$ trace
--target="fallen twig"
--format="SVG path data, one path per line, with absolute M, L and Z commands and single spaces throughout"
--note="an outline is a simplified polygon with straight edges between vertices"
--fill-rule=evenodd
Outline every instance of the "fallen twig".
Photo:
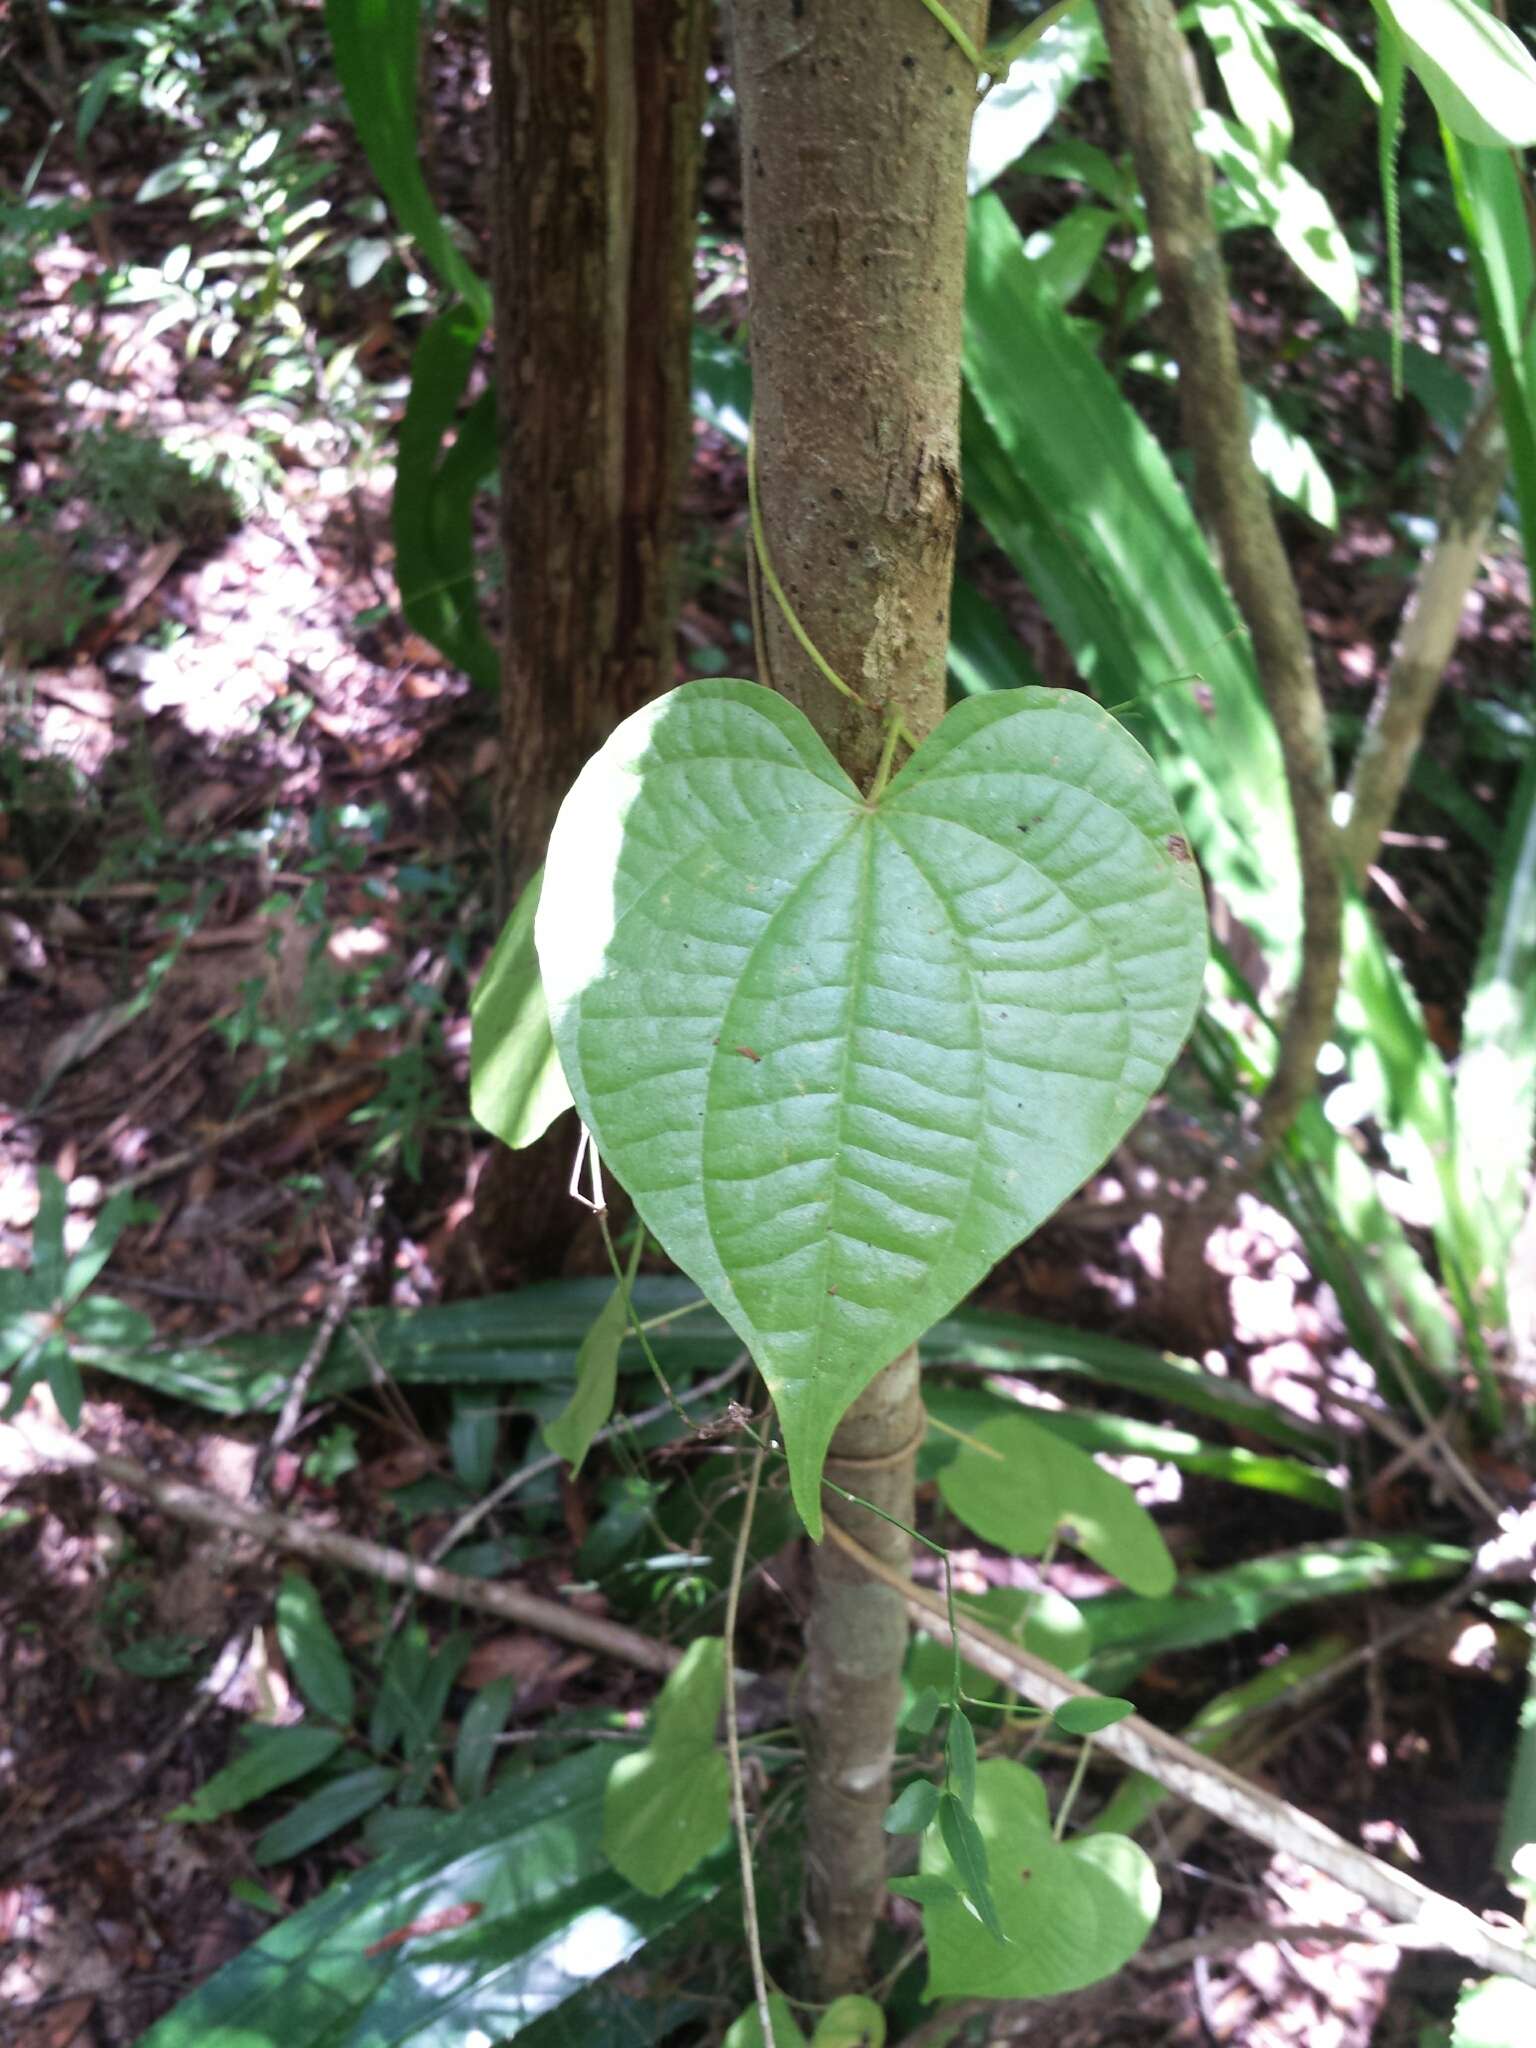
M 258 1498 L 266 1489 L 278 1456 L 298 1430 L 310 1389 L 359 1290 L 374 1247 L 374 1228 L 384 1203 L 386 1183 L 380 1178 L 370 1187 L 354 1241 L 345 1264 L 332 1289 L 313 1339 L 290 1383 L 274 1431 L 258 1460 L 251 1486 L 252 1496 Z
M 152 1502 L 164 1513 L 194 1525 L 243 1536 L 286 1553 L 404 1587 L 420 1595 L 475 1609 L 665 1676 L 679 1659 L 675 1649 L 624 1625 L 575 1610 L 511 1584 L 479 1580 L 444 1570 L 397 1550 L 325 1528 L 301 1518 L 250 1507 L 184 1481 L 153 1473 L 129 1458 L 101 1451 L 26 1412 L 0 1427 L 21 1438 L 41 1464 L 93 1471 Z
M 1374 1928 L 1322 1925 L 1279 1924 L 1255 1920 L 1223 1922 L 1195 1936 L 1132 1957 L 1133 1968 L 1159 1974 L 1177 1970 L 1198 1959 L 1237 1953 L 1254 1946 L 1322 1940 L 1337 1945 L 1382 1945 L 1408 1949 L 1436 1948 L 1442 1945 L 1435 1936 L 1419 1924 L 1403 1924 Z
M 1359 1848 L 1289 1802 L 1263 1790 L 1177 1738 L 1134 1715 L 1098 1732 L 1094 1740 L 1107 1752 L 1256 1841 L 1323 1871 L 1401 1924 L 1418 1929 L 1423 1942 L 1452 1951 L 1485 1971 L 1507 1974 L 1536 1989 L 1536 1953 L 1494 1930 L 1467 1908 Z M 1068 1700 L 1097 1697 L 1091 1690 L 967 1616 L 957 1626 L 963 1652 L 970 1661 L 1048 1713 Z M 829 1537 L 868 1572 L 901 1592 L 911 1617 L 947 1643 L 950 1635 L 944 1599 L 911 1581 L 828 1519 Z

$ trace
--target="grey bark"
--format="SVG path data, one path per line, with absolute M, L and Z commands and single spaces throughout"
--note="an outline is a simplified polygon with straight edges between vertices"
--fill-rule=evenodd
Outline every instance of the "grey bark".
M 741 118 L 758 472 L 768 548 L 790 600 L 815 645 L 865 704 L 843 699 L 804 657 L 766 591 L 758 604 L 762 676 L 803 708 L 856 782 L 868 786 L 891 712 L 920 740 L 943 716 L 950 584 L 960 507 L 958 411 L 968 138 L 976 80 L 952 39 L 917 0 L 736 0 L 734 57 Z M 806 1925 L 817 1981 L 828 1998 L 857 1985 L 884 1896 L 887 1839 L 882 1832 L 907 1631 L 900 1598 L 829 1543 L 819 1548 L 802 1699 L 809 1765 Z M 828 1476 L 905 1521 L 912 1520 L 912 1450 L 923 1423 L 916 1354 L 907 1352 L 873 1380 L 835 1435 Z M 904 1566 L 910 1545 L 899 1529 L 829 1495 L 825 1510 L 887 1561 Z M 982 0 L 963 0 L 953 8 L 963 30 L 979 40 L 985 27 Z
M 1228 581 L 1252 640 L 1259 676 L 1278 731 L 1295 822 L 1303 890 L 1304 928 L 1301 969 L 1285 1022 L 1278 1059 L 1261 1105 L 1258 1132 L 1266 1150 L 1278 1142 L 1315 1085 L 1316 1059 L 1331 1026 L 1339 981 L 1342 897 L 1337 830 L 1331 817 L 1335 783 L 1320 690 L 1300 600 L 1263 481 L 1252 458 L 1224 263 L 1211 211 L 1209 167 L 1194 143 L 1195 114 L 1185 42 L 1170 0 L 1101 0 L 1099 13 L 1110 51 L 1115 99 L 1147 204 L 1157 274 L 1165 302 L 1168 338 L 1178 362 L 1182 433 L 1194 457 L 1198 506 L 1216 537 Z
M 1376 694 L 1351 776 L 1351 810 L 1343 835 L 1346 868 L 1355 883 L 1362 883 L 1409 776 L 1432 705 L 1455 645 L 1466 600 L 1478 574 L 1508 469 L 1508 454 L 1497 399 L 1489 395 L 1466 433 L 1446 483 L 1435 542 L 1425 557 L 1402 618 L 1388 670 Z

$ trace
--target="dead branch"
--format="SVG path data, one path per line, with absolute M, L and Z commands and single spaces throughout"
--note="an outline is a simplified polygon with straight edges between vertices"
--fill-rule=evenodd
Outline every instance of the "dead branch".
M 508 1583 L 484 1581 L 442 1569 L 397 1550 L 325 1528 L 304 1519 L 246 1506 L 180 1479 L 156 1474 L 131 1459 L 101 1451 L 26 1412 L 0 1427 L 20 1439 L 40 1464 L 92 1471 L 146 1499 L 167 1514 L 194 1525 L 246 1537 L 277 1550 L 412 1590 L 416 1594 L 483 1612 L 664 1676 L 677 1662 L 677 1651 L 624 1625 L 572 1609 Z

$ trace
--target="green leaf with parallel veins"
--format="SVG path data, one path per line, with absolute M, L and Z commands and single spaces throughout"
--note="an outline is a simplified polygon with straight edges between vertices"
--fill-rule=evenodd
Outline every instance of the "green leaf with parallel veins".
M 995 1907 L 1008 1944 L 999 1945 L 959 1900 L 925 1904 L 924 1926 L 929 1955 L 928 1997 L 1032 1998 L 1074 1990 L 1115 1972 L 1141 1947 L 1161 1903 L 1156 1876 L 1145 1853 L 1126 1837 L 1105 1835 L 1058 1843 L 1053 1840 L 1045 1792 L 1040 1780 L 1019 1764 L 995 1759 L 979 1767 L 975 1823 L 986 1847 Z M 930 1833 L 923 1846 L 923 1873 L 928 1877 L 956 1883 L 958 1876 L 946 1844 Z
M 353 1680 L 343 1651 L 325 1618 L 315 1588 L 301 1573 L 285 1572 L 276 1602 L 276 1623 L 279 1642 L 301 1692 L 313 1709 L 343 1726 L 351 1720 L 355 1699 Z
M 203 1824 L 240 1809 L 267 1794 L 306 1775 L 328 1762 L 341 1747 L 345 1737 L 340 1730 L 309 1725 L 285 1727 L 261 1727 L 251 1730 L 245 1745 L 232 1761 L 200 1787 L 193 1797 L 167 1814 L 168 1820 Z
M 1536 145 L 1536 64 L 1521 37 L 1477 0 L 1372 0 L 1383 20 L 1394 24 L 1407 46 L 1407 59 L 1450 131 L 1468 141 L 1490 148 Z
M 1020 1413 L 980 1424 L 966 1443 L 939 1473 L 939 1488 L 949 1508 L 984 1540 L 1024 1555 L 1040 1555 L 1058 1533 L 1137 1593 L 1154 1599 L 1170 1592 L 1177 1574 L 1159 1529 L 1128 1488 L 1086 1454 Z
M 335 1834 L 381 1804 L 399 1782 L 399 1771 L 387 1766 L 365 1766 L 329 1782 L 265 1832 L 254 1847 L 253 1861 L 263 1867 L 285 1861 Z
M 757 684 L 721 679 L 684 685 L 627 719 L 577 780 L 553 834 L 535 933 L 556 1043 L 580 1113 L 649 1229 L 747 1343 L 775 1398 L 801 1518 L 820 1535 L 819 1483 L 827 1443 L 843 1413 L 876 1373 L 949 1309 L 1092 1172 L 1135 1120 L 1179 1048 L 1197 1006 L 1205 958 L 1204 900 L 1174 810 L 1146 753 L 1086 696 L 1029 687 L 957 704 L 874 803 L 863 800 L 799 710 Z

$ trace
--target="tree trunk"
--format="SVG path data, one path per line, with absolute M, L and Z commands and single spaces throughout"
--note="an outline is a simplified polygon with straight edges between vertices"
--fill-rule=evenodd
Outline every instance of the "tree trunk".
M 501 915 L 541 862 L 555 812 L 581 766 L 621 720 L 673 680 L 679 509 L 691 440 L 690 343 L 694 228 L 709 16 L 707 0 L 490 0 L 489 21 L 495 131 L 493 159 L 494 279 L 504 590 L 500 756 L 495 794 Z M 497 1149 L 478 1189 L 474 1230 L 482 1283 L 504 1284 L 556 1269 L 581 1214 L 565 1197 L 571 1141 L 564 1127 L 521 1155 Z
M 804 656 L 766 592 L 758 605 L 762 676 L 803 708 L 854 779 L 867 787 L 891 712 L 920 740 L 944 714 L 950 582 L 960 506 L 958 410 L 965 225 L 965 166 L 976 79 L 953 39 L 916 0 L 863 9 L 843 0 L 736 0 L 735 71 L 741 117 L 758 475 L 768 550 L 790 601 L 815 645 L 869 709 L 840 697 Z M 828 1544 L 817 1551 L 803 1706 L 809 1761 L 807 1936 L 821 1993 L 833 1997 L 858 1983 L 884 1896 L 886 1841 L 883 1830 L 907 1628 L 900 1598 Z M 851 1410 L 833 1441 L 828 1476 L 904 1521 L 913 1517 L 913 1453 L 923 1420 L 915 1352 L 887 1366 Z M 888 1522 L 829 1497 L 827 1512 L 888 1561 L 905 1564 L 909 1540 Z M 983 0 L 950 1 L 962 29 L 979 41 L 985 26 Z

